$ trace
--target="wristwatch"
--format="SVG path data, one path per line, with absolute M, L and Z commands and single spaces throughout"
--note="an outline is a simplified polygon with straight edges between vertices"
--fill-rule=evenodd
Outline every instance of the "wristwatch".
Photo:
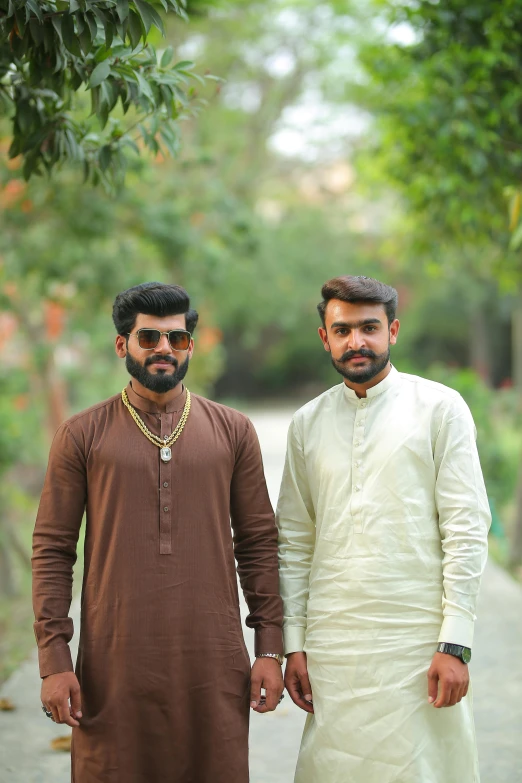
M 468 664 L 471 659 L 471 649 L 467 647 L 462 646 L 444 642 L 438 643 L 437 651 L 443 653 L 449 654 L 460 659 L 463 663 Z
M 283 665 L 284 661 L 284 656 L 280 654 L 272 653 L 260 653 L 255 657 L 258 658 L 266 657 L 268 658 L 272 658 L 276 659 L 281 666 Z

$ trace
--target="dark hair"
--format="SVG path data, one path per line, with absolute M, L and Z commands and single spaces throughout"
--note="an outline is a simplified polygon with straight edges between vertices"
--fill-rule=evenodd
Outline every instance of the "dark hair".
M 196 327 L 198 320 L 198 313 L 190 307 L 189 297 L 185 289 L 177 285 L 172 285 L 155 282 L 149 282 L 132 287 L 118 294 L 114 302 L 112 315 L 114 324 L 119 335 L 125 335 L 131 332 L 135 325 L 138 314 L 153 315 L 159 317 L 182 314 L 186 315 L 186 329 L 192 333 Z
M 383 304 L 390 325 L 395 318 L 398 301 L 398 293 L 394 288 L 372 278 L 364 276 L 351 276 L 347 275 L 331 279 L 324 284 L 321 290 L 323 301 L 318 304 L 317 308 L 324 327 L 325 325 L 325 313 L 328 302 L 333 298 L 352 303 L 369 302 Z

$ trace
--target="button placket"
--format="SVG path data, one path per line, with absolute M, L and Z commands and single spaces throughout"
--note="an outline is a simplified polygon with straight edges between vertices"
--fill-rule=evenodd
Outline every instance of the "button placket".
M 363 478 L 362 473 L 362 452 L 364 445 L 364 433 L 366 421 L 366 413 L 367 401 L 361 401 L 356 411 L 354 425 L 354 432 L 352 452 L 352 514 L 354 522 L 354 531 L 359 534 L 363 533 L 362 514 L 361 516 L 362 504 Z
M 159 524 L 160 554 L 168 555 L 172 553 L 172 506 L 171 483 L 171 471 L 170 462 L 165 463 L 160 457 L 158 449 L 159 473 L 159 492 L 160 496 L 159 509 Z M 161 424 L 161 438 L 170 435 L 173 429 L 172 424 L 173 414 L 162 414 L 160 418 Z

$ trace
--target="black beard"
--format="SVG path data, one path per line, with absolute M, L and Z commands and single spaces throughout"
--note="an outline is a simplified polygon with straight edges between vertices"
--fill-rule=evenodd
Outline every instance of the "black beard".
M 128 353 L 126 355 L 126 368 L 130 375 L 146 388 L 153 392 L 160 394 L 166 393 L 178 385 L 184 378 L 188 370 L 189 362 L 188 356 L 183 363 L 179 364 L 174 358 L 161 356 L 161 361 L 167 362 L 174 365 L 176 369 L 172 374 L 168 374 L 165 370 L 160 370 L 153 374 L 147 369 L 147 365 L 157 361 L 158 356 L 149 356 L 143 365 L 136 360 Z
M 356 384 L 363 384 L 367 383 L 380 373 L 387 365 L 390 359 L 390 349 L 388 345 L 387 351 L 381 354 L 376 354 L 372 351 L 367 349 L 361 349 L 358 351 L 348 351 L 338 360 L 331 358 L 332 363 L 337 372 L 349 381 Z M 360 369 L 349 369 L 342 364 L 347 360 L 355 355 L 367 357 L 371 360 L 368 366 Z

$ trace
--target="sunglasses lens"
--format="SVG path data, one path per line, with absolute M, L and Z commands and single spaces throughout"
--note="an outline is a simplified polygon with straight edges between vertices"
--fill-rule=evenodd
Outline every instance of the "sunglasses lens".
M 140 347 L 144 349 L 151 349 L 156 347 L 159 341 L 160 337 L 160 331 L 153 329 L 143 329 L 138 331 L 138 342 Z
M 190 337 L 189 333 L 181 331 L 170 331 L 169 334 L 169 341 L 172 349 L 182 351 L 187 350 L 190 344 Z

